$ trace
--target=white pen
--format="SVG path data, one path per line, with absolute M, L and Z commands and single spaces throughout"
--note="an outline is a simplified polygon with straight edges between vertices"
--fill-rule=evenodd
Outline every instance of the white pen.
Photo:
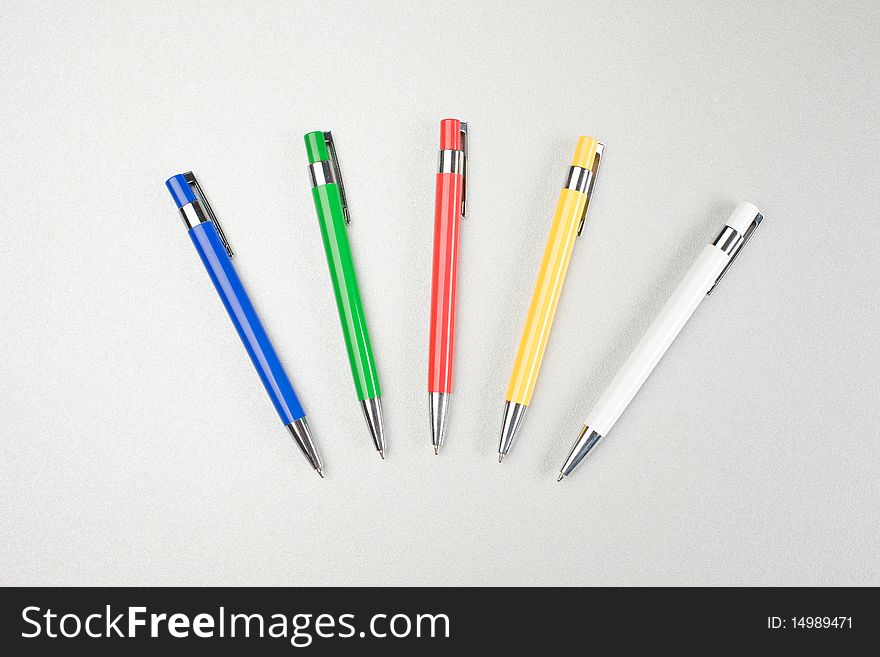
M 714 242 L 706 246 L 602 396 L 589 414 L 559 474 L 558 481 L 569 475 L 588 453 L 612 428 L 703 299 L 712 292 L 763 219 L 763 215 L 752 203 L 742 202 L 737 207 Z

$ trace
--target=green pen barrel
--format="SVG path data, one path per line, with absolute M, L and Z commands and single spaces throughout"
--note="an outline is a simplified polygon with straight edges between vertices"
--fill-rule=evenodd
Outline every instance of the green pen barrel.
M 347 228 L 340 189 L 336 182 L 314 185 L 312 192 L 332 282 L 342 329 L 357 395 L 361 401 L 382 396 L 365 315 L 347 233 Z M 322 132 L 313 132 L 304 136 L 310 163 L 321 162 L 330 159 Z

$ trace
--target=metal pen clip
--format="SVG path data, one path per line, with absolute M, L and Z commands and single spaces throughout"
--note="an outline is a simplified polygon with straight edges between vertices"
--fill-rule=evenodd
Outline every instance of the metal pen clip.
M 590 178 L 586 192 L 586 200 L 578 228 L 577 235 L 580 236 L 583 230 L 587 213 L 597 176 L 601 160 L 604 155 L 604 150 L 605 146 L 602 142 L 597 142 L 594 160 L 590 169 Z
M 234 256 L 233 252 L 220 223 L 216 217 L 199 184 L 191 170 L 183 174 L 186 181 L 194 193 L 200 204 L 203 208 L 209 220 L 213 222 L 222 243 L 230 258 Z
M 342 207 L 346 225 L 349 225 L 351 222 L 343 180 L 334 141 L 331 131 L 325 131 L 323 134 L 326 145 L 327 145 L 332 165 L 334 169 L 334 175 L 339 189 L 342 202 Z
M 461 213 L 462 219 L 466 214 L 467 186 L 468 180 L 467 176 L 468 158 L 468 144 L 467 140 L 468 136 L 468 123 L 462 121 L 460 124 L 460 128 L 461 142 L 463 154 L 463 162 L 462 169 L 463 181 L 462 190 Z
M 759 212 L 757 212 L 744 235 L 740 235 L 736 230 L 726 225 L 713 244 L 721 249 L 729 255 L 730 259 L 716 279 L 714 283 L 707 293 L 707 296 L 711 294 L 725 275 L 756 229 L 761 223 L 763 219 L 763 215 Z

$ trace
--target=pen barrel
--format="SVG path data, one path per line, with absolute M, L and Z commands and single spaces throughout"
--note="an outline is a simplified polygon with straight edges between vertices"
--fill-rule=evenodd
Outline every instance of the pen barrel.
M 432 280 L 429 351 L 428 392 L 452 392 L 457 284 L 457 274 L 463 176 L 457 173 L 437 173 L 436 180 Z
M 214 285 L 283 424 L 287 425 L 305 416 L 302 406 L 258 315 L 241 281 L 212 221 L 206 221 L 196 225 L 189 230 L 190 237 Z
M 728 255 L 715 245 L 707 245 L 646 332 L 636 347 L 588 416 L 586 425 L 604 437 L 622 414 L 706 295 L 729 260 Z
M 530 304 L 526 321 L 519 344 L 513 370 L 508 385 L 506 396 L 507 401 L 528 405 L 533 393 L 568 267 L 579 224 L 587 199 L 587 194 L 568 188 L 561 190 Z
M 364 311 L 350 247 L 340 191 L 336 182 L 313 187 L 312 191 L 346 347 L 357 395 L 360 401 L 382 396 Z

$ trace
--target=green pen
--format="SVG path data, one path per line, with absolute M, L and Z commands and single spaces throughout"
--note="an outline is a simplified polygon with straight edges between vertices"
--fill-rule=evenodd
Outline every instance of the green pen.
M 350 219 L 342 177 L 331 132 L 314 131 L 304 136 L 312 184 L 312 191 L 349 360 L 356 391 L 375 446 L 383 460 L 386 445 L 383 428 L 380 387 L 346 228 Z

